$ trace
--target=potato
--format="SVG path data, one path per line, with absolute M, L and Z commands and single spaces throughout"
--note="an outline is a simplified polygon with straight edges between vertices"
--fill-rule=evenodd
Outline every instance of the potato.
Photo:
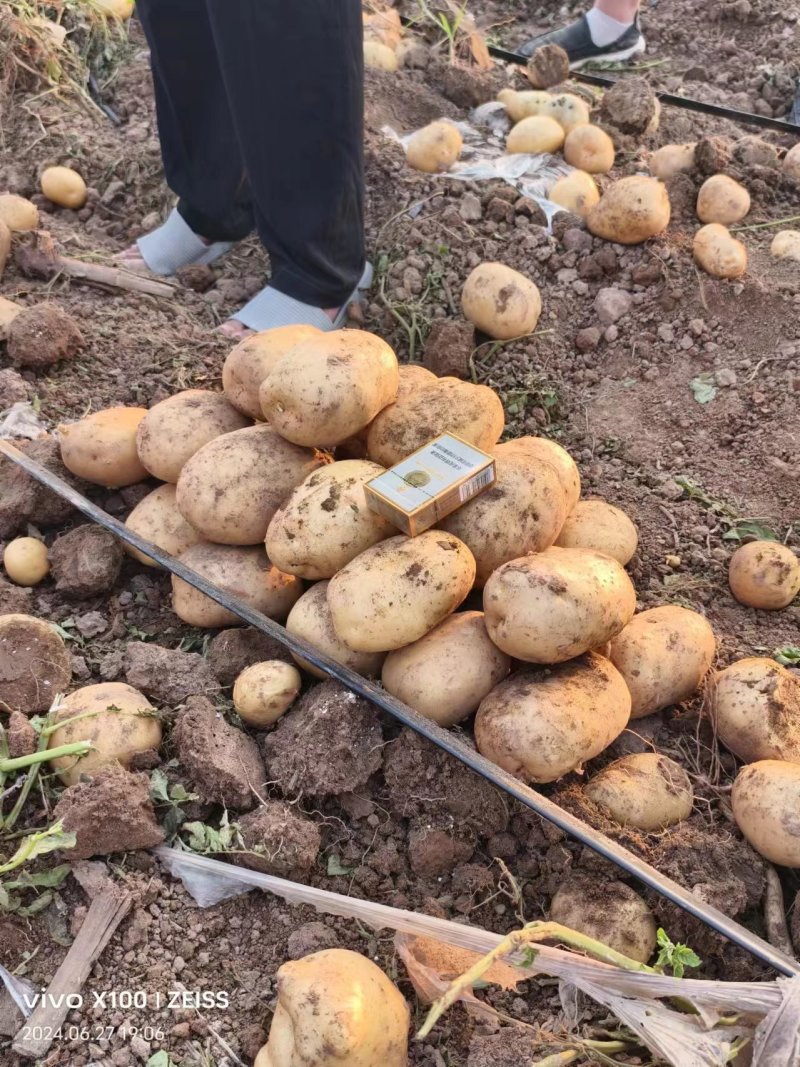
M 706 619 L 697 612 L 675 605 L 665 605 L 641 612 L 611 641 L 610 658 L 624 678 L 632 696 L 631 719 L 638 719 L 672 705 L 682 703 L 698 690 L 711 667 L 716 653 L 716 640 L 713 629 Z
M 250 426 L 250 420 L 231 405 L 223 395 L 206 390 L 190 389 L 176 394 L 154 405 L 139 424 L 136 441 L 139 458 L 150 473 L 162 481 L 176 484 L 184 465 L 201 447 L 219 436 Z
M 363 44 L 364 60 L 365 67 L 372 69 L 389 72 L 396 72 L 399 66 L 397 58 L 393 50 L 387 45 L 377 40 L 365 39 Z
M 0 278 L 2 276 L 11 251 L 12 243 L 11 231 L 6 223 L 0 218 Z M 18 307 L 13 302 L 9 301 L 5 298 L 0 298 L 4 305 L 9 305 L 14 308 Z M 0 320 L 0 324 L 4 327 L 8 325 L 8 319 L 4 316 Z M 20 312 L 23 309 L 19 307 Z M 4 332 L 1 336 L 5 336 Z
M 426 717 L 445 727 L 456 725 L 474 712 L 484 698 L 510 671 L 511 659 L 492 644 L 486 631 L 482 611 L 469 611 L 452 615 L 414 643 L 389 653 L 383 666 L 382 681 L 384 689 Z
M 632 176 L 620 179 L 606 190 L 587 218 L 588 229 L 594 235 L 616 243 L 627 244 L 639 244 L 660 233 L 668 226 L 670 219 L 670 202 L 666 187 L 654 177 Z
M 299 483 L 326 460 L 322 455 L 290 443 L 269 426 L 259 425 L 220 435 L 198 450 L 184 466 L 178 479 L 176 501 L 183 517 L 208 540 L 219 544 L 254 545 L 264 541 L 269 523 L 278 508 Z
M 147 414 L 147 409 L 138 407 L 115 407 L 94 412 L 75 423 L 58 426 L 58 432 L 62 461 L 70 472 L 89 482 L 110 488 L 125 487 L 148 478 L 148 472 L 139 458 L 136 446 L 136 436 L 139 424 Z
M 507 136 L 506 145 L 506 152 L 510 154 L 517 154 L 524 153 L 528 154 L 551 153 L 557 152 L 563 145 L 565 137 L 564 130 L 556 120 L 548 116 L 541 115 L 526 117 L 514 125 Z
M 56 205 L 76 211 L 85 205 L 87 197 L 87 188 L 84 179 L 73 169 L 63 166 L 53 166 L 45 169 L 41 174 L 40 185 L 43 195 Z
M 41 620 L 25 614 L 0 614 L 0 709 L 7 712 L 19 711 L 26 715 L 48 711 L 57 694 L 65 690 L 71 678 L 71 657 L 62 639 L 52 626 Z
M 5 340 L 8 335 L 8 328 L 13 321 L 20 313 L 23 310 L 22 306 L 14 302 L 3 297 L 0 297 L 0 340 Z M 2 261 L 0 257 L 0 275 L 2 275 Z M 0 233 L 0 241 L 2 236 Z
M 542 91 L 518 91 L 511 89 L 505 89 L 498 93 L 497 100 L 503 104 L 512 122 L 516 123 L 530 116 L 546 114 L 553 95 Z
M 377 652 L 397 649 L 416 641 L 454 611 L 467 596 L 474 582 L 476 570 L 475 560 L 467 547 L 458 539 L 440 530 L 429 530 L 414 538 L 396 536 L 380 542 L 359 555 L 329 581 L 327 596 L 334 630 L 340 640 L 356 651 Z
M 277 432 L 296 445 L 333 446 L 356 434 L 370 423 L 381 410 L 396 399 L 399 383 L 398 361 L 393 351 L 381 338 L 365 331 L 339 330 L 319 335 L 297 345 L 281 359 L 261 385 L 259 396 L 264 415 Z
M 541 314 L 541 296 L 538 288 L 530 279 L 501 263 L 485 262 L 474 268 L 466 280 L 462 292 L 461 304 L 464 316 L 480 330 L 495 339 L 510 339 L 527 335 L 534 330 Z
M 399 382 L 396 403 L 415 393 L 424 386 L 434 384 L 439 380 L 437 376 L 420 364 L 416 363 L 399 364 Z M 365 459 L 367 455 L 367 441 L 370 427 L 366 427 L 356 435 L 336 446 L 336 459 Z
M 800 560 L 790 548 L 780 543 L 769 541 L 755 541 L 743 545 L 733 554 L 729 567 L 729 584 L 734 597 L 743 605 L 766 610 L 777 610 L 787 607 L 800 591 Z
M 252 664 L 239 674 L 234 683 L 232 698 L 234 706 L 240 718 L 249 725 L 260 728 L 272 725 L 287 711 L 298 695 L 302 686 L 301 676 L 295 667 L 281 660 L 272 660 Z
M 327 598 L 328 582 L 324 581 L 315 584 L 302 595 L 293 606 L 286 622 L 286 630 L 304 640 L 342 665 L 366 677 L 379 677 L 385 657 L 385 652 L 358 652 L 350 648 L 336 635 Z M 319 678 L 326 679 L 327 674 L 296 654 L 292 653 L 295 660 L 302 669 Z
M 284 574 L 271 564 L 263 548 L 259 546 L 247 547 L 212 544 L 203 542 L 188 547 L 179 557 L 179 561 L 252 608 L 273 619 L 283 620 L 302 593 L 302 583 L 296 577 Z M 172 575 L 172 606 L 176 615 L 189 625 L 210 628 L 244 625 L 240 618 L 176 576 Z
M 440 523 L 440 527 L 463 541 L 475 557 L 477 569 L 476 584 L 481 588 L 499 566 L 528 553 L 544 551 L 554 543 L 567 515 L 566 495 L 556 468 L 548 461 L 530 456 L 521 450 L 496 454 L 496 483 L 459 508 Z
M 615 148 L 611 138 L 603 129 L 591 124 L 576 125 L 567 135 L 564 144 L 564 156 L 567 163 L 581 171 L 591 174 L 607 172 L 612 169 L 615 159 Z
M 679 764 L 665 756 L 652 752 L 631 754 L 615 761 L 596 774 L 584 787 L 586 795 L 620 825 L 634 827 L 644 832 L 659 831 L 687 819 L 692 812 L 694 795 L 690 777 Z
M 800 180 L 800 142 L 788 150 L 782 162 L 782 167 L 785 172 L 795 179 Z
M 522 450 L 533 458 L 547 461 L 558 471 L 566 497 L 568 514 L 573 511 L 579 500 L 581 488 L 580 474 L 575 462 L 566 450 L 555 442 L 546 438 L 525 436 L 504 442 L 496 447 L 495 456 L 505 455 L 513 451 Z
M 411 138 L 406 149 L 406 160 L 411 167 L 426 173 L 438 173 L 448 171 L 459 157 L 463 143 L 461 134 L 452 123 L 444 121 L 435 121 L 417 131 Z
M 590 175 L 580 170 L 576 170 L 557 180 L 549 190 L 548 199 L 582 218 L 586 218 L 590 212 L 600 200 L 600 193 L 596 184 Z
M 598 647 L 621 632 L 633 616 L 636 605 L 636 593 L 630 578 L 618 562 L 605 555 L 587 550 L 552 547 L 543 552 L 510 561 L 495 571 L 486 584 L 483 598 L 487 630 L 495 644 L 510 655 L 523 661 L 546 664 L 559 663 Z
M 103 14 L 107 17 L 112 17 L 124 21 L 130 18 L 134 9 L 134 0 L 94 0 L 95 7 Z
M 551 901 L 549 919 L 592 938 L 641 963 L 647 963 L 655 951 L 657 940 L 655 919 L 645 901 L 631 888 L 619 881 L 604 882 L 592 876 L 575 874 L 561 884 Z
M 475 721 L 475 740 L 480 753 L 510 773 L 529 783 L 553 782 L 601 753 L 628 726 L 631 699 L 623 678 L 610 661 L 592 651 L 579 658 L 546 671 L 528 668 L 516 672 L 498 685 L 481 702 Z
M 731 794 L 732 809 L 737 825 L 752 847 L 770 862 L 792 868 L 800 867 L 800 768 L 799 764 L 778 760 L 764 759 L 742 768 L 737 775 Z
M 724 745 L 744 762 L 750 763 L 761 760 L 786 760 L 800 764 L 800 678 L 773 660 L 759 657 L 749 657 L 738 661 L 715 675 L 709 694 L 708 712 L 714 730 Z
M 50 569 L 46 544 L 34 537 L 21 537 L 13 540 L 6 545 L 3 555 L 3 563 L 7 576 L 18 585 L 29 587 L 38 585 L 47 575 Z
M 363 12 L 364 33 L 365 39 L 374 39 L 380 41 L 395 51 L 400 43 L 404 32 L 399 13 L 396 8 L 389 8 L 385 10 L 378 10 L 372 13 Z
M 360 954 L 344 949 L 328 949 L 282 964 L 277 973 L 278 1004 L 272 1019 L 268 1042 L 258 1054 L 253 1067 L 406 1067 L 408 1060 L 409 1009 L 401 994 L 375 963 Z
M 693 247 L 694 259 L 702 269 L 712 276 L 723 278 L 735 278 L 741 276 L 747 270 L 748 256 L 745 246 L 731 235 L 724 225 L 716 224 L 708 224 L 697 231 L 694 238 Z
M 672 144 L 664 145 L 649 156 L 648 163 L 652 175 L 660 180 L 665 182 L 680 173 L 689 173 L 695 168 L 695 142 L 686 144 Z
M 560 93 L 545 102 L 545 114 L 554 119 L 560 124 L 567 134 L 579 126 L 589 124 L 590 119 L 589 106 L 584 100 L 574 94 L 566 93 Z
M 11 232 L 20 232 L 34 230 L 38 227 L 39 217 L 38 209 L 31 201 L 12 193 L 0 194 L 0 221 L 4 222 Z
M 580 501 L 567 517 L 555 542 L 558 546 L 568 548 L 589 549 L 609 556 L 625 566 L 635 554 L 638 543 L 638 532 L 636 526 L 624 512 L 603 500 L 594 498 Z
M 245 415 L 255 420 L 264 420 L 259 397 L 260 385 L 281 359 L 299 343 L 322 333 L 317 327 L 303 325 L 291 325 L 261 331 L 247 336 L 234 347 L 225 359 L 222 371 L 223 390 L 228 402 Z
M 139 753 L 158 749 L 162 739 L 161 725 L 155 709 L 142 693 L 125 683 L 107 682 L 83 687 L 66 696 L 56 714 L 56 722 L 63 723 L 50 737 L 48 745 L 50 749 L 80 741 L 89 741 L 93 748 L 84 756 L 62 756 L 51 759 L 50 764 L 66 786 L 75 785 L 83 775 L 90 775 L 101 767 L 114 762 L 127 768 Z
M 748 191 L 733 179 L 724 174 L 716 174 L 708 178 L 699 189 L 696 208 L 698 217 L 703 223 L 716 223 L 728 226 L 743 220 L 749 212 L 751 203 Z
M 770 250 L 772 256 L 776 258 L 783 258 L 796 261 L 800 261 L 800 230 L 781 230 L 776 234 L 771 243 Z
M 287 573 L 311 580 L 331 578 L 338 571 L 367 548 L 396 533 L 396 529 L 388 521 L 369 509 L 364 488 L 366 483 L 384 471 L 383 467 L 366 460 L 345 460 L 330 464 L 310 474 L 293 492 L 272 518 L 266 536 L 267 553 L 274 564 Z
M 442 378 L 431 384 L 410 392 L 380 413 L 370 426 L 367 441 L 369 459 L 387 468 L 392 466 L 442 433 L 449 432 L 454 434 L 483 451 L 491 451 L 502 433 L 504 425 L 504 414 L 501 401 L 492 389 L 451 378 Z
M 189 547 L 202 541 L 202 535 L 189 524 L 179 511 L 177 506 L 175 485 L 167 484 L 158 487 L 140 501 L 129 514 L 125 524 L 131 530 L 171 555 L 178 556 Z M 160 565 L 131 546 L 126 546 L 126 551 L 139 562 L 147 566 L 162 569 Z

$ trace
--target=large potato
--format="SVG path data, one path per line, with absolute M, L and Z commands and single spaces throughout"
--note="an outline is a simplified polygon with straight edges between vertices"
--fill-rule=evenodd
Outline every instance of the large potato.
M 375 652 L 397 649 L 416 641 L 454 611 L 468 594 L 474 582 L 476 570 L 475 560 L 469 550 L 460 540 L 440 530 L 429 530 L 414 538 L 396 536 L 381 542 L 359 555 L 329 581 L 327 596 L 334 629 L 340 640 L 356 651 Z
M 504 428 L 504 414 L 502 404 L 496 393 L 488 387 L 460 381 L 454 378 L 442 378 L 429 385 L 422 384 L 417 390 L 411 391 L 380 413 L 370 426 L 367 440 L 368 454 L 372 460 L 388 469 L 442 433 L 452 433 L 483 451 L 492 451 Z
M 261 385 L 259 395 L 263 414 L 278 433 L 298 445 L 333 446 L 356 434 L 370 423 L 381 410 L 396 399 L 399 383 L 398 359 L 387 343 L 374 334 L 355 330 L 339 330 L 313 337 L 297 345 L 280 360 Z
M 29 200 L 14 193 L 5 193 L 0 195 L 0 218 L 12 232 L 22 232 L 37 229 L 39 220 L 39 213 L 37 207 Z
M 463 505 L 441 522 L 440 527 L 456 536 L 466 544 L 475 558 L 477 567 L 476 584 L 482 587 L 499 566 L 528 553 L 544 551 L 555 542 L 567 515 L 566 496 L 558 473 L 554 466 L 545 460 L 527 455 L 522 449 L 496 454 L 496 481 L 493 485 Z
M 792 868 L 800 868 L 800 764 L 766 759 L 741 768 L 734 783 L 731 796 L 733 813 L 737 824 L 749 843 L 770 862 Z
M 177 556 L 191 546 L 203 540 L 202 536 L 192 527 L 178 510 L 175 486 L 169 484 L 159 486 L 139 502 L 130 513 L 125 526 L 173 556 Z M 130 555 L 141 563 L 161 569 L 161 565 L 130 546 L 125 546 Z
M 497 446 L 494 453 L 497 457 L 521 450 L 533 458 L 546 461 L 557 469 L 566 497 L 568 514 L 574 510 L 580 497 L 581 487 L 580 473 L 575 462 L 567 451 L 554 441 L 546 438 L 525 436 L 507 441 Z
M 406 150 L 406 158 L 409 165 L 417 170 L 428 173 L 438 173 L 448 171 L 458 158 L 463 144 L 461 134 L 452 123 L 444 121 L 436 121 L 419 130 L 411 137 Z
M 535 154 L 556 152 L 562 147 L 565 137 L 564 129 L 555 119 L 545 115 L 538 115 L 524 118 L 513 126 L 506 139 L 506 152 L 510 154 Z
M 384 689 L 425 716 L 447 728 L 457 724 L 474 712 L 484 698 L 510 672 L 510 659 L 491 642 L 486 631 L 482 611 L 469 611 L 451 615 L 427 634 L 412 644 L 389 653 L 383 666 L 382 681 Z
M 751 607 L 768 610 L 777 610 L 787 607 L 800 591 L 800 560 L 788 546 L 773 541 L 755 541 L 742 545 L 732 556 L 729 567 L 729 584 L 734 597 L 741 603 Z
M 709 715 L 716 733 L 725 746 L 746 763 L 762 760 L 785 760 L 800 763 L 800 678 L 773 660 L 759 657 L 750 657 L 738 661 L 715 675 L 710 691 Z
M 376 677 L 380 675 L 385 656 L 385 652 L 358 652 L 348 647 L 337 635 L 334 629 L 327 598 L 328 582 L 324 581 L 315 584 L 302 595 L 293 606 L 286 621 L 286 630 L 304 640 L 342 665 L 366 677 Z M 292 653 L 295 660 L 301 668 L 319 678 L 326 679 L 327 674 L 303 658 Z
M 262 383 L 279 361 L 297 344 L 321 333 L 318 328 L 306 325 L 290 325 L 257 332 L 243 339 L 229 353 L 223 365 L 222 374 L 223 391 L 230 404 L 253 420 L 260 420 L 264 418 L 259 399 L 259 391 Z
M 696 205 L 698 218 L 704 223 L 717 223 L 728 226 L 743 220 L 749 212 L 751 203 L 748 191 L 740 184 L 725 174 L 717 174 L 711 176 L 704 182 L 699 191 Z
M 600 192 L 593 178 L 587 173 L 581 170 L 574 170 L 569 174 L 558 179 L 549 190 L 548 199 L 581 218 L 586 218 L 590 212 L 600 200 Z
M 493 642 L 510 655 L 524 661 L 546 664 L 559 663 L 601 646 L 623 630 L 635 613 L 636 595 L 632 582 L 620 564 L 608 556 L 587 550 L 552 547 L 545 551 L 508 562 L 495 571 L 486 584 L 483 599 L 487 630 Z
M 544 105 L 544 114 L 556 120 L 568 135 L 575 128 L 588 124 L 590 119 L 589 106 L 584 100 L 575 94 L 565 93 L 560 93 L 547 100 Z
M 533 281 L 504 264 L 493 262 L 485 262 L 474 268 L 466 280 L 462 292 L 462 309 L 465 317 L 480 330 L 492 338 L 506 340 L 532 333 L 538 322 L 542 308 L 540 292 Z
M 585 792 L 593 802 L 602 808 L 620 825 L 634 827 L 644 832 L 658 831 L 687 819 L 693 808 L 693 788 L 688 774 L 678 763 L 658 753 L 646 752 L 629 755 L 617 760 L 596 774 L 585 786 Z
M 615 159 L 614 143 L 609 135 L 599 127 L 589 124 L 575 126 L 567 135 L 564 145 L 564 157 L 571 166 L 590 174 L 605 173 L 612 169 Z
M 296 489 L 274 515 L 267 530 L 266 545 L 268 556 L 282 571 L 310 580 L 331 578 L 339 570 L 363 551 L 397 531 L 390 523 L 369 508 L 364 488 L 366 483 L 383 472 L 384 468 L 368 460 L 342 460 L 313 472 Z
M 698 265 L 707 273 L 715 277 L 726 278 L 736 278 L 745 273 L 748 263 L 748 254 L 744 244 L 732 236 L 724 225 L 712 223 L 702 227 L 696 232 L 693 243 L 693 256 Z
M 87 198 L 87 186 L 81 175 L 71 168 L 63 166 L 53 166 L 45 169 L 42 173 L 40 179 L 40 187 L 43 195 L 53 203 L 65 208 L 77 210 L 84 206 Z
M 70 472 L 92 483 L 111 488 L 125 487 L 148 478 L 148 472 L 139 458 L 136 446 L 136 436 L 139 425 L 147 413 L 147 409 L 136 407 L 115 407 L 93 413 L 74 423 L 58 426 L 58 432 L 62 461 Z
M 434 384 L 438 381 L 438 377 L 418 362 L 399 365 L 399 381 L 397 397 L 395 403 L 398 403 L 424 386 Z M 370 427 L 366 427 L 356 435 L 337 445 L 335 453 L 337 460 L 346 459 L 365 459 L 367 455 L 367 441 Z
M 611 641 L 610 658 L 625 679 L 632 696 L 632 718 L 637 719 L 688 699 L 701 685 L 712 665 L 716 651 L 716 641 L 713 629 L 706 619 L 697 612 L 675 605 L 666 605 L 641 612 Z
M 553 98 L 550 93 L 542 91 L 518 91 L 511 89 L 504 89 L 498 93 L 497 100 L 503 104 L 510 119 L 516 123 L 529 116 L 546 114 Z
M 579 502 L 568 516 L 555 543 L 561 547 L 588 549 L 611 556 L 625 566 L 635 554 L 638 543 L 638 532 L 636 526 L 624 512 L 601 499 L 589 499 Z
M 629 720 L 631 699 L 623 678 L 610 661 L 594 652 L 546 671 L 527 668 L 515 673 L 495 687 L 481 703 L 475 721 L 475 739 L 480 752 L 501 767 L 527 782 L 542 783 L 555 781 L 601 753 L 625 728 Z
M 24 614 L 0 614 L 0 710 L 7 712 L 19 711 L 27 715 L 48 711 L 57 694 L 65 690 L 71 678 L 71 658 L 62 639 L 52 626 L 40 619 Z
M 587 218 L 588 229 L 594 235 L 616 243 L 627 244 L 638 244 L 662 232 L 668 226 L 670 219 L 670 202 L 666 187 L 654 177 L 632 176 L 620 179 L 606 190 Z
M 326 460 L 323 455 L 290 443 L 269 426 L 261 425 L 234 431 L 215 438 L 195 453 L 182 469 L 177 485 L 177 505 L 186 520 L 208 540 L 219 544 L 254 545 L 264 541 L 269 523 L 278 508 L 299 483 Z
M 695 166 L 695 142 L 685 144 L 670 144 L 663 146 L 652 154 L 648 159 L 649 168 L 653 176 L 665 182 L 678 174 L 691 172 Z
M 646 964 L 652 956 L 657 944 L 656 921 L 646 902 L 632 889 L 623 882 L 598 880 L 596 876 L 574 874 L 560 885 L 551 901 L 549 919 L 601 942 L 630 958 Z
M 283 574 L 269 560 L 263 548 L 259 546 L 247 547 L 212 544 L 203 542 L 189 547 L 179 557 L 180 561 L 225 591 L 236 597 L 252 608 L 273 619 L 284 620 L 302 592 L 302 582 L 294 576 Z M 207 628 L 244 625 L 240 618 L 173 574 L 172 579 L 172 606 L 178 617 L 189 625 Z

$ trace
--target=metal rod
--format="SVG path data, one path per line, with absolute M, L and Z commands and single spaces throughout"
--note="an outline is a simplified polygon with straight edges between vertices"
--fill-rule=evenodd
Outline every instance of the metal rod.
M 0 452 L 93 521 L 103 527 L 261 632 L 271 637 L 421 735 L 539 815 L 719 933 L 784 975 L 800 976 L 800 964 L 669 878 L 611 839 L 586 824 L 478 753 L 456 734 L 446 731 L 392 696 L 375 683 L 346 668 L 285 628 L 228 593 L 136 533 L 94 504 L 60 478 L 30 458 L 6 441 L 0 440 Z

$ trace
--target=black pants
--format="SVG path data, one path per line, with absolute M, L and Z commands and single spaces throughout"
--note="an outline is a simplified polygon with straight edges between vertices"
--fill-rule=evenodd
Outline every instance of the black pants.
M 212 240 L 237 240 L 256 228 L 271 257 L 273 287 L 317 307 L 339 307 L 350 296 L 364 268 L 363 201 L 363 90 L 362 17 L 360 0 L 137 0 L 137 10 L 150 45 L 160 139 L 167 182 L 179 198 L 179 211 L 195 233 Z

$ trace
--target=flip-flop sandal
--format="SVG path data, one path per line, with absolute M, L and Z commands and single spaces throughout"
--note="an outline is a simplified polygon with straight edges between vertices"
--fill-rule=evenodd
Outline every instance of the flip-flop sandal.
M 367 263 L 363 274 L 351 296 L 341 307 L 334 319 L 330 318 L 323 309 L 309 305 L 267 286 L 230 318 L 256 332 L 288 325 L 310 325 L 324 331 L 332 331 L 340 328 L 346 320 L 349 306 L 359 300 L 361 292 L 369 289 L 373 279 L 373 266 Z
M 138 239 L 136 246 L 147 268 L 154 274 L 165 276 L 173 275 L 179 268 L 190 265 L 209 265 L 230 250 L 236 242 L 220 241 L 208 244 L 192 231 L 176 208 L 172 211 L 167 219 L 160 227 Z

